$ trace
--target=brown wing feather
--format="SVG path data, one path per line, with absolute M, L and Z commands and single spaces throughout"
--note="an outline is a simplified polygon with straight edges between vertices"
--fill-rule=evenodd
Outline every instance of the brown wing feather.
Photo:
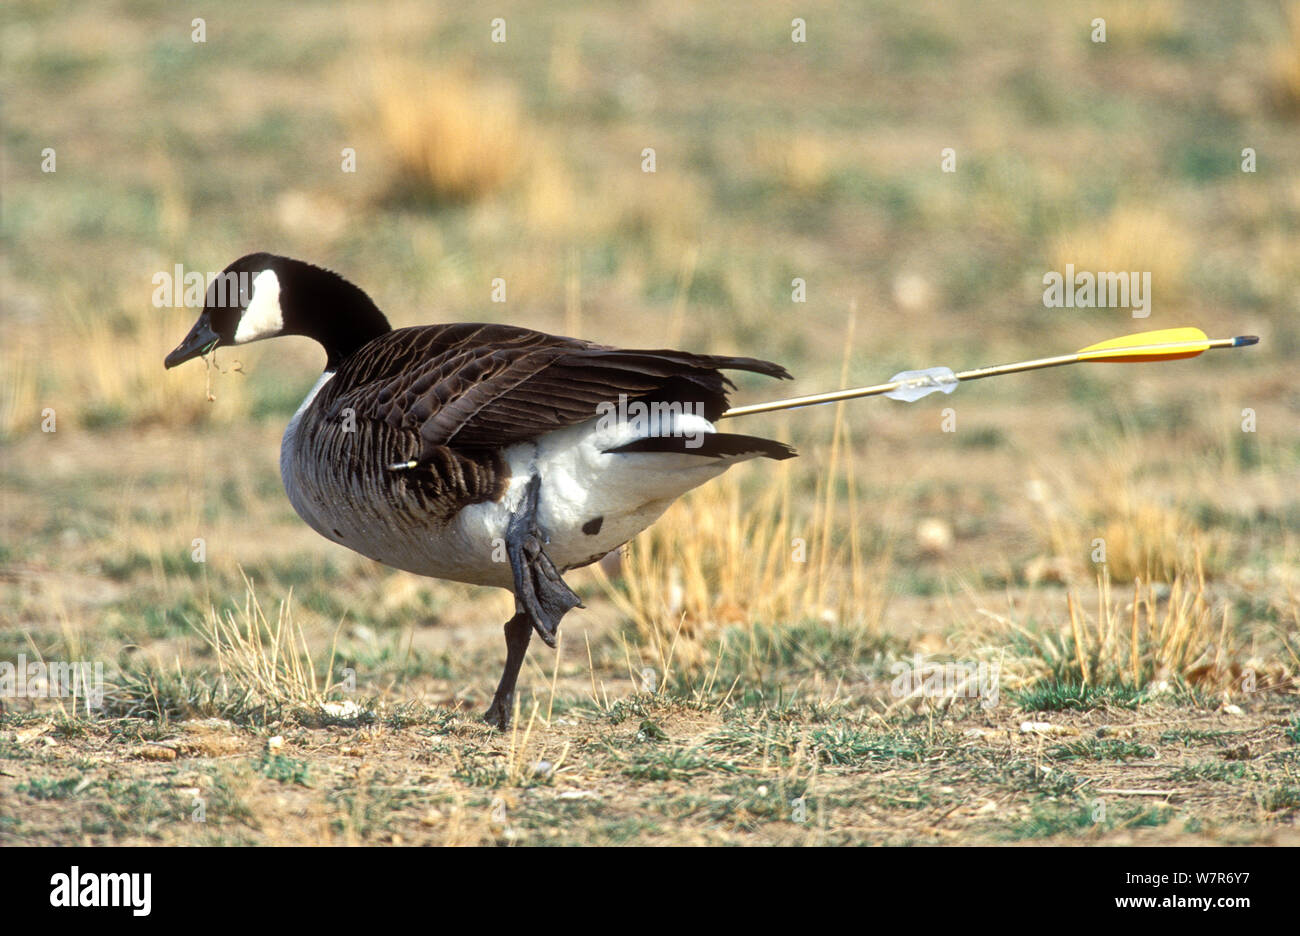
M 704 355 L 668 350 L 624 350 L 509 326 L 460 324 L 403 328 L 381 336 L 344 361 L 332 385 L 351 388 L 328 401 L 331 408 L 353 407 L 358 418 L 370 418 L 419 436 L 421 461 L 433 458 L 440 447 L 470 450 L 499 448 L 593 418 L 601 402 L 616 402 L 621 393 L 632 399 L 672 400 L 702 404 L 706 418 L 715 419 L 726 407 L 730 381 L 719 372 L 722 368 L 746 370 L 782 378 L 790 376 L 780 365 L 751 358 Z

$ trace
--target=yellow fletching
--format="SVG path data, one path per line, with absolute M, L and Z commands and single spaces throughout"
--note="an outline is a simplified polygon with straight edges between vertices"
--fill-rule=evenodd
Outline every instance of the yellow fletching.
M 1077 352 L 1079 361 L 1136 362 L 1170 360 L 1197 356 L 1211 347 L 1210 340 L 1201 329 L 1192 326 L 1146 332 L 1112 339 L 1091 345 Z

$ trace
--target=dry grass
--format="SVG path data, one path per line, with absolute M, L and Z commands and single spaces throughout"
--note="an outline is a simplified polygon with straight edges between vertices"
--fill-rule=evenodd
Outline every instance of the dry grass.
M 663 518 L 623 550 L 617 587 L 598 565 L 595 571 L 608 596 L 635 627 L 642 653 L 668 674 L 675 669 L 690 681 L 717 662 L 710 645 L 723 629 L 736 627 L 752 632 L 755 625 L 778 626 L 812 621 L 865 638 L 879 635 L 887 599 L 891 560 L 888 549 L 869 556 L 858 523 L 861 496 L 855 472 L 848 427 L 841 404 L 837 409 L 829 455 L 810 479 L 794 460 L 760 466 L 768 477 L 756 496 L 746 494 L 744 469 L 735 469 L 674 505 Z M 811 485 L 814 496 L 805 500 L 798 491 Z M 845 349 L 845 368 L 852 345 L 852 328 Z
M 1087 505 L 1073 512 L 1046 511 L 1047 539 L 1053 556 L 1062 561 L 1058 568 L 1062 578 L 1075 578 L 1093 567 L 1104 565 L 1113 581 L 1126 583 L 1141 579 L 1159 582 L 1171 582 L 1179 569 L 1187 567 L 1201 537 L 1184 512 L 1177 507 L 1134 492 L 1130 485 L 1114 490 L 1098 491 L 1096 498 L 1081 498 Z M 1104 554 L 1104 561 L 1094 560 L 1094 552 L 1100 558 Z
M 28 357 L 29 353 L 20 343 L 7 344 L 0 352 L 0 440 L 7 439 L 24 432 L 33 430 L 38 425 L 41 407 L 37 405 L 37 388 L 35 370 Z
M 279 603 L 274 622 L 265 613 L 251 583 L 245 576 L 243 606 L 222 612 L 210 606 L 202 619 L 190 625 L 213 659 L 211 665 L 175 656 L 170 662 L 154 658 L 130 664 L 108 696 L 111 712 L 129 717 L 150 717 L 161 721 L 216 716 L 250 724 L 262 724 L 283 719 L 298 723 L 311 723 L 323 717 L 354 719 L 364 711 L 353 701 L 329 701 L 343 686 L 330 680 L 336 659 L 337 627 L 325 667 L 318 673 L 303 628 L 294 621 L 292 591 Z
M 1117 208 L 1101 221 L 1085 224 L 1058 237 L 1050 247 L 1049 256 L 1052 268 L 1064 275 L 1066 264 L 1073 264 L 1076 273 L 1135 272 L 1151 274 L 1150 314 L 1154 316 L 1173 311 L 1171 304 L 1186 295 L 1185 275 L 1191 253 L 1191 241 L 1181 222 L 1153 205 L 1128 205 Z
M 438 202 L 470 203 L 500 191 L 514 178 L 522 162 L 527 141 L 515 95 L 499 83 L 488 84 L 452 70 L 432 71 L 390 61 L 377 67 L 373 79 L 373 115 L 377 129 L 392 156 L 400 193 L 422 196 Z
M 1216 691 L 1231 690 L 1240 669 L 1240 649 L 1230 625 L 1227 605 L 1217 608 L 1207 592 L 1199 564 L 1191 580 L 1176 574 L 1164 597 L 1162 612 L 1157 588 L 1135 580 L 1131 601 L 1127 606 L 1113 595 L 1109 578 L 1103 573 L 1098 582 L 1098 605 L 1095 615 L 1089 617 L 1074 590 L 1069 595 L 1069 631 L 1073 660 L 1044 654 L 1044 659 L 1086 686 L 1114 684 L 1139 689 L 1158 687 L 1173 681 Z
M 1065 615 L 1049 623 L 1019 620 L 1014 610 L 996 611 L 980 606 L 976 618 L 956 632 L 956 645 L 1001 665 L 1006 687 L 1019 690 L 1042 683 L 1097 689 L 1122 697 L 1151 697 L 1185 688 L 1224 698 L 1245 698 L 1256 692 L 1296 692 L 1296 670 L 1277 658 L 1265 662 L 1252 655 L 1252 643 L 1233 622 L 1230 606 L 1210 593 L 1199 565 L 1181 570 L 1167 586 L 1134 581 L 1128 597 L 1115 589 L 1105 570 L 1097 576 L 1094 611 L 1077 587 L 1068 590 Z
M 585 211 L 577 211 L 578 194 L 571 174 L 550 151 L 538 143 L 529 162 L 527 182 L 523 196 L 523 210 L 529 224 L 533 229 L 555 234 L 571 232 L 589 220 Z
M 1182 5 L 1174 0 L 1142 0 L 1135 2 L 1128 0 L 1099 4 L 1094 15 L 1105 19 L 1107 44 L 1134 47 L 1148 46 L 1175 36 L 1181 25 Z
M 717 662 L 713 643 L 728 627 L 750 632 L 757 625 L 776 626 L 811 621 L 866 637 L 878 635 L 887 595 L 889 555 L 866 557 L 855 528 L 792 516 L 792 468 L 783 466 L 755 498 L 745 498 L 741 479 L 731 474 L 688 496 L 654 526 L 626 548 L 620 562 L 620 579 L 615 583 L 597 566 L 595 572 L 607 595 L 634 626 L 643 660 L 656 663 L 665 674 L 676 672 L 692 680 Z M 837 509 L 834 490 L 829 496 L 830 510 Z
M 252 583 L 245 579 L 246 593 L 242 611 L 220 614 L 212 609 L 200 629 L 201 636 L 213 652 L 221 679 L 226 686 L 239 693 L 252 704 L 290 710 L 309 709 L 319 710 L 334 687 L 330 680 L 335 658 L 333 647 L 324 674 L 317 673 L 302 629 L 294 623 L 292 612 L 292 593 L 280 603 L 274 624 L 268 619 L 257 598 Z
M 1111 581 L 1125 583 L 1139 580 L 1170 583 L 1186 570 L 1204 565 L 1214 574 L 1222 568 L 1222 533 L 1201 529 L 1184 505 L 1172 495 L 1167 479 L 1157 476 L 1136 480 L 1130 466 L 1135 463 L 1118 452 L 1099 460 L 1075 464 L 1065 477 L 1053 484 L 1039 479 L 1029 483 L 1029 500 L 1036 505 L 1042 532 L 1056 578 L 1069 581 L 1088 580 L 1103 565 Z
M 1273 100 L 1280 111 L 1293 115 L 1300 113 L 1300 2 L 1290 2 L 1284 8 L 1284 21 L 1280 40 L 1270 54 L 1268 62 Z
M 804 195 L 815 193 L 825 185 L 829 175 L 831 157 L 827 143 L 818 135 L 810 132 L 780 133 L 770 131 L 757 136 L 753 145 L 753 158 L 759 166 L 793 192 Z

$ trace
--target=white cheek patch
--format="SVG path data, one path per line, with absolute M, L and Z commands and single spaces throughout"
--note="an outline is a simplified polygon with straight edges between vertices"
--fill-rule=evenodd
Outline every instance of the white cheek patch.
M 256 275 L 252 284 L 252 297 L 238 324 L 233 343 L 240 344 L 280 334 L 284 326 L 280 302 L 280 286 L 276 273 L 270 268 Z

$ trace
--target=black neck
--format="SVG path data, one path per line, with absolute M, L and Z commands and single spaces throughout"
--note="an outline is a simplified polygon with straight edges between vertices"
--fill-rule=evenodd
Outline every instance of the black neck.
M 285 333 L 311 337 L 323 346 L 327 354 L 326 370 L 336 370 L 343 361 L 358 349 L 391 330 L 390 323 L 365 292 L 335 273 L 297 261 L 288 261 L 303 268 L 295 272 L 301 274 L 283 278 L 281 302 L 285 317 Z

